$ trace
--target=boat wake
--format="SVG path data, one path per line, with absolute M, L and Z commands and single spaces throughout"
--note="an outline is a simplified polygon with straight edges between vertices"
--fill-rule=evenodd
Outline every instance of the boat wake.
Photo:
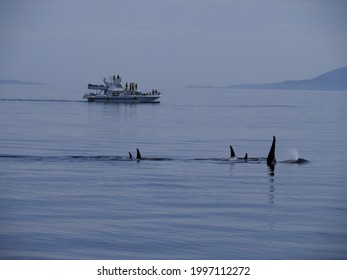
M 0 160 L 1 158 L 6 159 L 15 159 L 27 161 L 119 161 L 132 160 L 128 158 L 130 157 L 114 156 L 41 156 L 19 155 L 12 155 L 2 154 L 4 155 L 0 155 Z
M 30 99 L 12 98 L 0 98 L 0 101 L 18 102 L 64 102 L 68 103 L 73 102 L 82 102 L 84 101 L 76 100 L 66 100 L 48 99 Z

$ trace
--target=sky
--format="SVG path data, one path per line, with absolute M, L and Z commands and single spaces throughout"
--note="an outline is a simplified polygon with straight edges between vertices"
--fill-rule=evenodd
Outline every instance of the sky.
M 347 66 L 347 1 L 343 0 L 58 0 L 1 0 L 0 5 L 0 79 L 15 79 L 27 81 L 81 86 L 86 87 L 87 83 L 102 83 L 102 78 L 111 74 L 118 74 L 123 77 L 123 81 L 134 81 L 146 88 L 157 88 L 161 89 L 180 88 L 190 85 L 202 85 L 225 86 L 232 84 L 272 82 L 287 80 L 308 79 L 337 68 Z

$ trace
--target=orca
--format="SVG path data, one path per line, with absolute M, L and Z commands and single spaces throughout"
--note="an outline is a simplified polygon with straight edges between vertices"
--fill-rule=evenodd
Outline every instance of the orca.
M 171 158 L 167 158 L 155 157 L 142 157 L 142 156 L 139 149 L 137 147 L 136 152 L 137 150 L 136 159 L 137 161 L 144 160 L 159 161 L 172 160 Z
M 276 138 L 274 135 L 272 143 L 267 159 L 267 164 L 269 167 L 273 166 L 277 163 L 275 155 Z M 298 159 L 293 159 L 281 161 L 278 163 L 283 163 L 298 164 L 302 164 L 309 163 L 309 161 L 305 159 L 301 158 L 296 158 Z
M 237 158 L 232 146 L 230 144 L 230 159 L 237 159 Z
M 245 153 L 245 157 L 244 158 L 245 162 L 261 162 L 265 160 L 267 158 L 261 157 L 248 157 L 248 153 Z
M 267 159 L 267 164 L 268 166 L 272 166 L 276 164 L 275 152 L 276 138 L 277 137 L 273 136 L 273 140 L 272 143 Z
M 226 158 L 222 159 L 223 161 L 241 162 L 244 162 L 244 158 L 238 158 L 235 153 L 233 148 L 230 144 L 229 149 L 230 147 L 230 156 Z M 221 159 L 215 159 L 217 160 L 221 160 Z
M 230 160 L 240 162 L 250 162 L 248 161 L 257 162 L 261 161 L 265 158 L 257 157 L 248 157 L 248 153 L 245 153 L 245 156 L 242 158 L 238 158 L 235 153 L 231 145 L 230 146 L 230 157 L 227 159 Z
M 230 155 L 229 157 L 217 158 L 195 158 L 191 160 L 200 161 L 218 161 L 216 162 L 223 161 L 237 161 L 239 160 L 236 156 L 234 151 L 231 145 L 229 146 L 230 148 Z
M 302 164 L 308 163 L 311 161 L 301 158 L 297 158 L 299 159 L 295 159 L 282 161 L 279 163 L 287 163 Z
M 137 149 L 137 153 L 136 158 L 137 160 L 141 160 L 142 158 L 141 154 L 138 148 Z
M 267 165 L 270 167 L 274 166 L 277 162 L 275 154 L 276 142 L 276 138 L 277 137 L 273 136 L 272 144 L 267 157 L 249 157 L 247 152 L 243 158 L 238 158 L 235 153 L 234 150 L 230 144 L 230 157 L 224 160 L 230 160 L 233 162 L 247 162 L 258 163 L 266 161 Z M 298 158 L 296 159 L 292 159 L 281 161 L 278 162 L 280 163 L 303 164 L 310 162 L 307 160 L 302 158 Z

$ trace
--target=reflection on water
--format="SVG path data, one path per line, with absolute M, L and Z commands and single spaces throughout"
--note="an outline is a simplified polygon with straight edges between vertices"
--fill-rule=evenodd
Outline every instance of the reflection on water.
M 272 204 L 274 203 L 274 195 L 275 189 L 274 182 L 274 178 L 271 177 L 269 181 L 270 185 L 269 183 L 269 203 Z
M 268 167 L 268 172 L 269 176 L 273 177 L 275 174 L 275 165 L 271 165 L 269 166 Z

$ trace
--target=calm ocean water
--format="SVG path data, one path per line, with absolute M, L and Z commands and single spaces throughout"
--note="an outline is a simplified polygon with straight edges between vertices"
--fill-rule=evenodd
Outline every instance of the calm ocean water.
M 82 101 L 84 88 L 49 86 L 0 86 L 0 259 L 347 259 L 347 92 L 282 91 L 174 89 L 164 90 L 160 104 L 95 104 Z M 220 160 L 229 156 L 229 145 L 233 145 L 236 155 L 267 156 L 274 134 L 277 138 L 277 160 L 286 160 L 298 156 L 310 160 L 309 164 L 299 165 L 278 163 L 272 175 L 265 163 L 236 163 Z M 128 152 L 136 155 L 136 148 L 140 148 L 143 157 L 161 157 L 173 160 L 149 161 L 127 160 Z

